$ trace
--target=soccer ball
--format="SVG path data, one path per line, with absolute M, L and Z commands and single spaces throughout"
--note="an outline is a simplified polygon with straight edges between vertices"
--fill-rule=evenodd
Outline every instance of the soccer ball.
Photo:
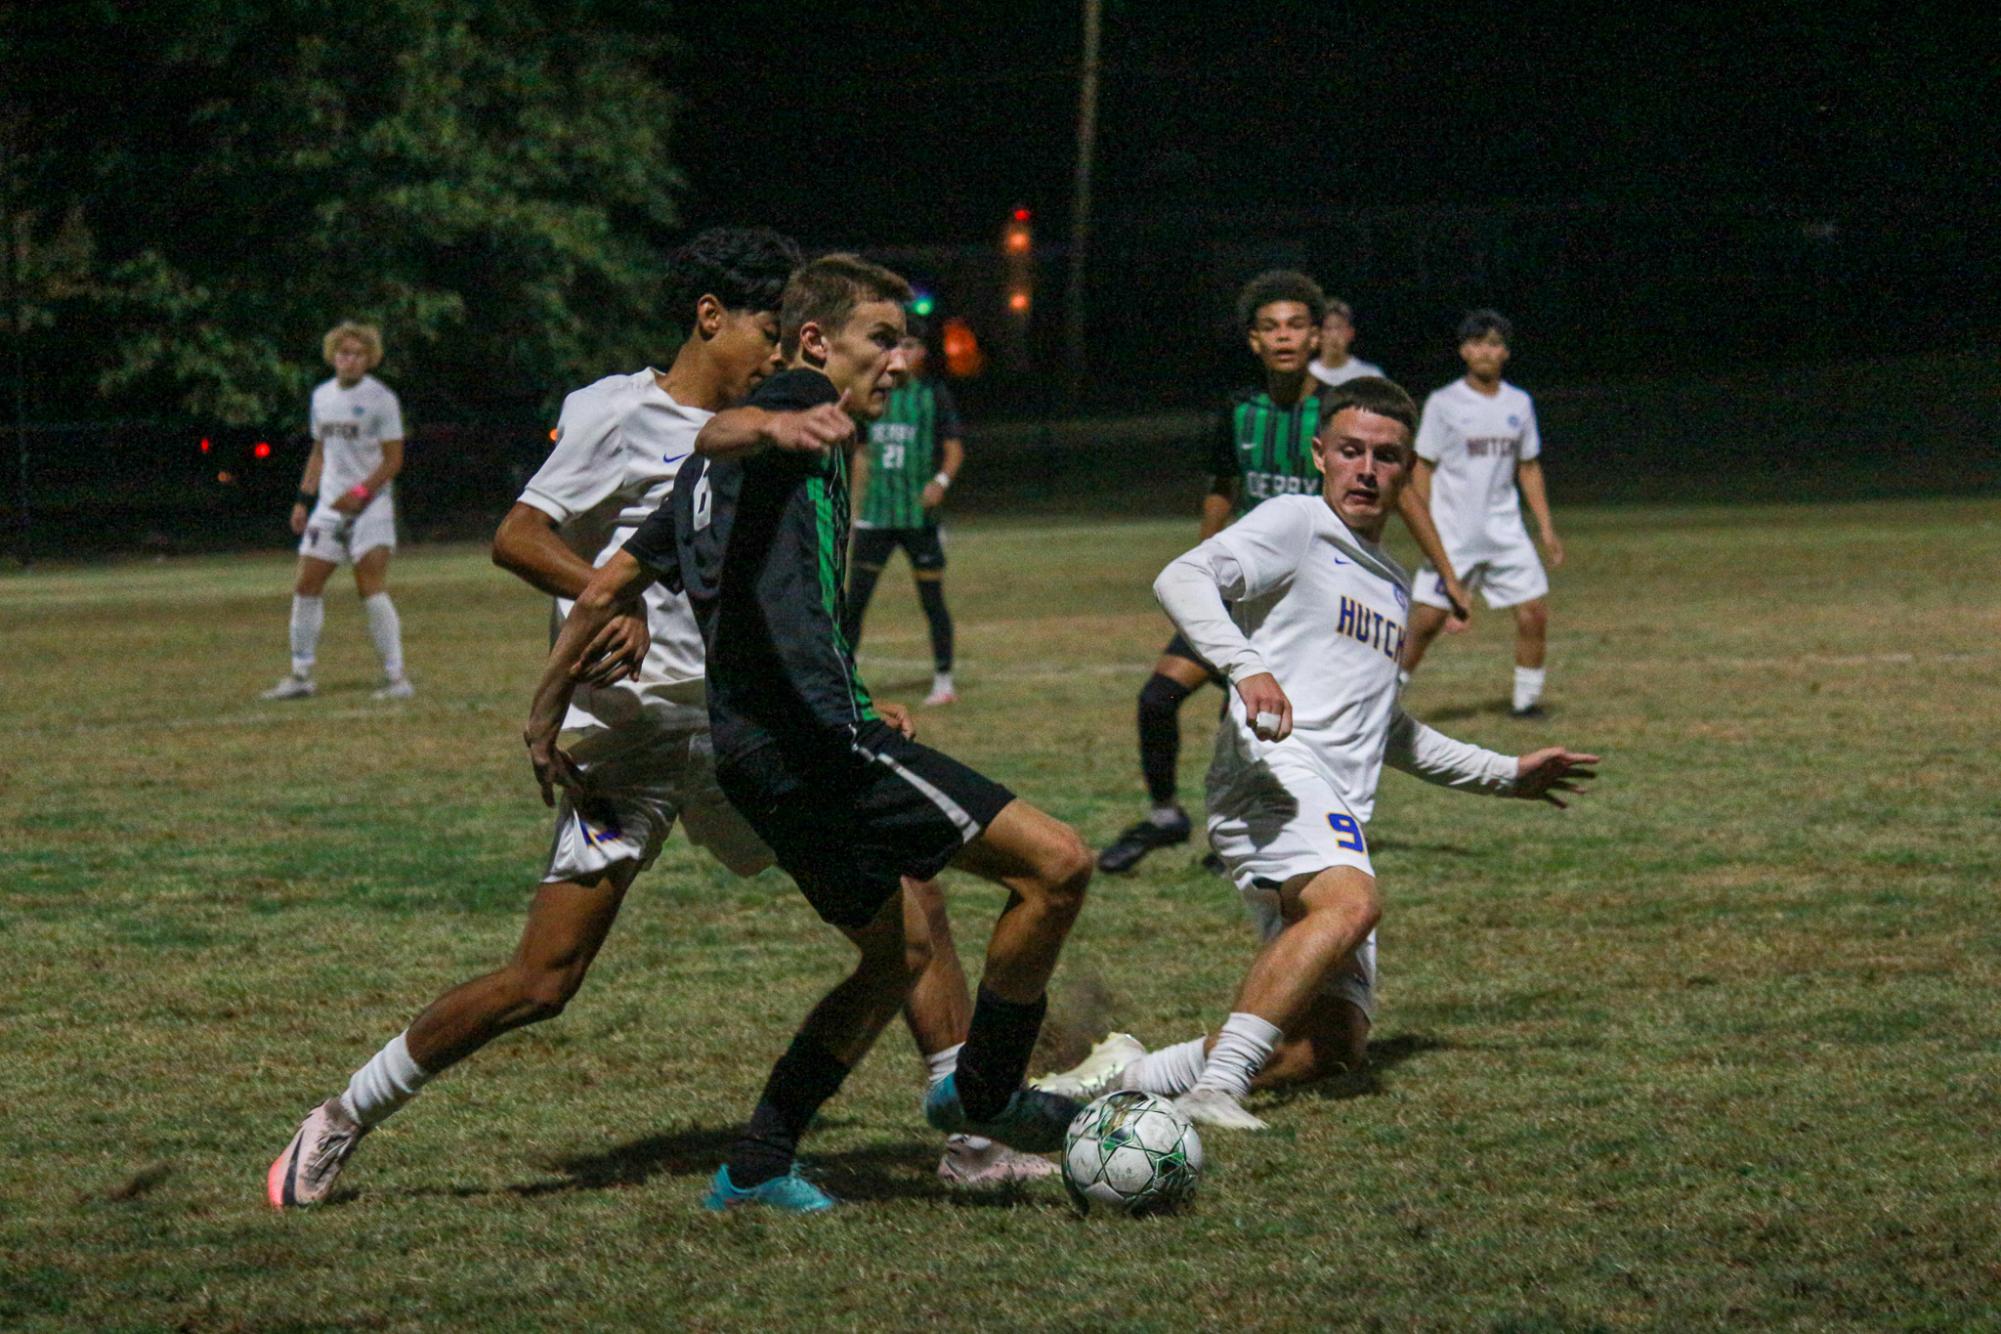
M 1131 1215 L 1167 1210 L 1187 1200 L 1193 1192 L 1203 1164 L 1202 1144 L 1193 1123 L 1167 1100 L 1140 1091 L 1113 1092 L 1087 1105 L 1074 1117 L 1066 1132 L 1062 1166 L 1063 1180 L 1074 1203 L 1084 1212 L 1097 1203 Z

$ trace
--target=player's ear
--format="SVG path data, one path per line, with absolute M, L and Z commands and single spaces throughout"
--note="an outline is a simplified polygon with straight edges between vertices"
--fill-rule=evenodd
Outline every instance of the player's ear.
M 721 330 L 726 312 L 720 300 L 712 294 L 705 294 L 698 298 L 695 327 L 699 336 L 706 339 L 715 337 Z
M 1326 447 L 1322 436 L 1317 434 L 1313 437 L 1311 453 L 1316 469 L 1324 475 L 1326 471 Z
M 816 321 L 808 320 L 801 325 L 799 336 L 799 346 L 808 359 L 818 364 L 824 365 L 828 358 L 830 350 L 829 341 L 825 329 Z

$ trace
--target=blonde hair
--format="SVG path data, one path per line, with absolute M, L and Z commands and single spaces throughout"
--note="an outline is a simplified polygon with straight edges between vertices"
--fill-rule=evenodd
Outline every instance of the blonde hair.
M 383 344 L 379 329 L 373 325 L 350 321 L 343 321 L 335 326 L 324 335 L 322 348 L 324 359 L 329 366 L 333 365 L 336 351 L 341 342 L 351 338 L 361 343 L 368 360 L 367 370 L 373 370 L 383 359 Z

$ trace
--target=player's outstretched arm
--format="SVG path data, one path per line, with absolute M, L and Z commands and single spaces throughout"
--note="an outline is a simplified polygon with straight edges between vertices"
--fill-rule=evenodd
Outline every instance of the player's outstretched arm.
M 1546 801 L 1561 809 L 1568 805 L 1556 793 L 1584 794 L 1588 789 L 1575 780 L 1590 780 L 1596 777 L 1594 766 L 1600 761 L 1600 756 L 1570 751 L 1559 745 L 1521 755 L 1517 760 L 1517 774 L 1513 790 L 1506 795 L 1525 799 Z
M 702 429 L 695 442 L 695 451 L 711 459 L 741 458 L 773 449 L 819 456 L 834 448 L 851 446 L 856 437 L 855 422 L 847 413 L 848 395 L 844 390 L 838 402 L 820 404 L 806 410 L 776 412 L 748 405 L 719 412 Z
M 587 679 L 601 684 L 609 646 L 629 632 L 616 623 L 622 618 L 638 620 L 644 633 L 644 609 L 633 605 L 653 577 L 634 558 L 622 550 L 597 571 L 579 595 L 550 652 L 532 700 L 523 738 L 545 803 L 554 806 L 556 787 L 574 788 L 578 776 L 573 762 L 555 743 L 578 682 Z M 622 662 L 611 678 L 637 674 L 639 661 Z

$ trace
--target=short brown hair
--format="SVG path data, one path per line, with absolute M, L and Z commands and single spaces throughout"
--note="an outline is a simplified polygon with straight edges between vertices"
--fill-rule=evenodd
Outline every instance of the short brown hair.
M 801 328 L 811 321 L 830 333 L 845 324 L 858 306 L 873 301 L 909 302 L 914 295 L 908 282 L 895 272 L 850 253 L 832 253 L 807 262 L 792 274 L 785 287 L 780 306 L 781 353 L 789 358 L 797 352 Z
M 383 359 L 383 344 L 380 332 L 376 326 L 352 321 L 343 321 L 332 328 L 323 337 L 323 358 L 329 366 L 333 365 L 335 354 L 341 342 L 351 338 L 362 344 L 368 359 L 368 369 L 373 370 Z
M 1320 406 L 1318 420 L 1322 429 L 1341 411 L 1352 407 L 1400 422 L 1413 437 L 1416 431 L 1417 409 L 1411 397 L 1403 388 L 1387 378 L 1376 376 L 1360 376 L 1333 387 L 1322 388 L 1319 393 Z
M 1239 291 L 1236 310 L 1238 323 L 1247 332 L 1255 327 L 1259 311 L 1265 306 L 1280 302 L 1295 302 L 1307 306 L 1311 323 L 1316 327 L 1324 320 L 1327 299 L 1318 284 L 1305 274 L 1292 270 L 1266 270 L 1253 278 Z

